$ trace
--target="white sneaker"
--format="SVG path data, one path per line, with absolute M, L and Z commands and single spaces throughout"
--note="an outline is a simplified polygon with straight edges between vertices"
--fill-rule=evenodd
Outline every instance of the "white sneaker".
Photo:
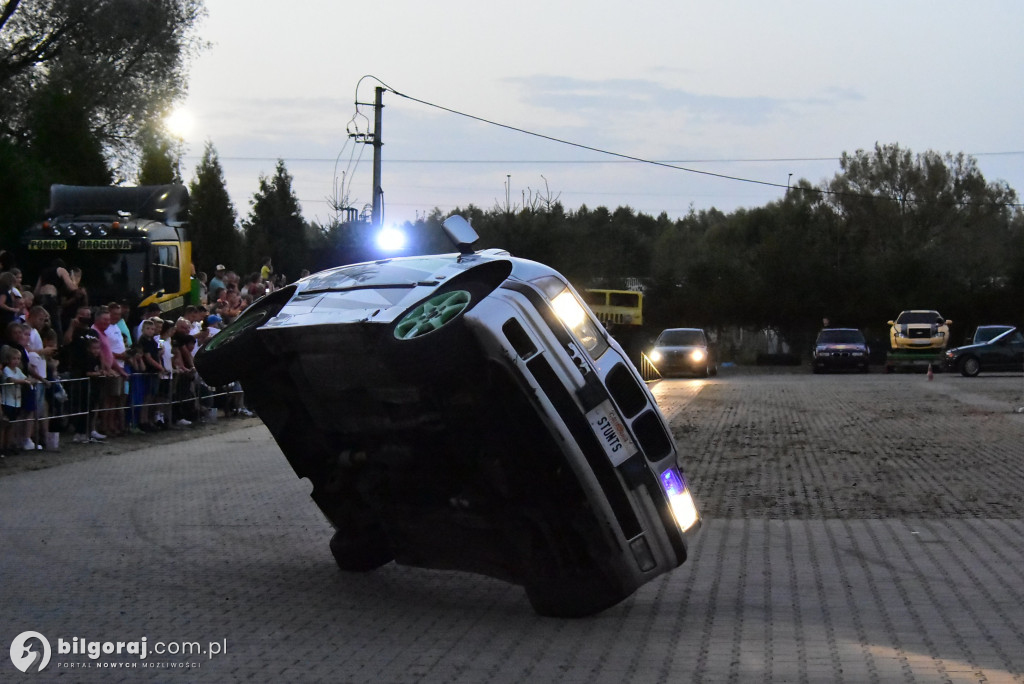
M 30 438 L 26 438 L 24 441 L 22 446 L 23 450 L 27 450 L 31 451 L 36 449 L 36 445 Z
M 107 436 L 100 433 L 95 430 L 93 430 L 90 434 L 91 439 L 96 440 L 105 440 Z
M 256 414 L 250 410 L 246 408 L 241 408 L 239 411 L 243 416 L 248 417 L 252 417 Z
M 192 425 L 192 422 L 186 419 L 182 418 L 175 422 L 175 425 L 179 427 L 187 427 Z
M 90 439 L 88 435 L 75 433 L 73 436 L 72 441 L 74 443 L 89 443 Z

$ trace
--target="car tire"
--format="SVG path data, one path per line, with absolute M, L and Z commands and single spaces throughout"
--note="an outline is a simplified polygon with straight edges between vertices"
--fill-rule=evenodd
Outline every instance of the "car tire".
M 525 584 L 524 589 L 531 606 L 537 614 L 545 617 L 566 618 L 581 618 L 596 614 L 618 603 L 627 597 L 629 593 L 614 589 L 599 577 L 575 577 L 562 579 L 543 579 L 533 578 Z
M 219 387 L 242 378 L 251 371 L 262 367 L 268 360 L 267 350 L 258 338 L 257 329 L 280 312 L 292 297 L 296 288 L 289 287 L 267 295 L 251 305 L 230 324 L 204 344 L 197 353 L 195 359 L 196 369 L 207 384 L 214 387 Z
M 980 373 L 981 369 L 980 360 L 974 356 L 966 356 L 959 362 L 959 369 L 962 375 L 966 377 L 975 377 Z
M 373 571 L 393 560 L 393 555 L 381 532 L 374 530 L 366 530 L 355 534 L 344 534 L 339 531 L 333 535 L 329 545 L 332 554 L 339 568 L 346 572 L 353 572 L 364 573 Z

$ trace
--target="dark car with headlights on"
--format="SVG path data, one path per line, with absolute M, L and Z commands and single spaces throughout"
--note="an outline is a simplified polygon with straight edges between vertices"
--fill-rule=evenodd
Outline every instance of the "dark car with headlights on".
M 945 361 L 947 368 L 958 371 L 966 377 L 973 377 L 982 372 L 1024 371 L 1024 333 L 1014 327 L 1010 327 L 986 342 L 951 349 L 946 352 Z
M 670 328 L 662 331 L 656 340 L 649 357 L 655 367 L 662 376 L 666 377 L 683 374 L 695 375 L 702 377 L 717 375 L 717 361 L 703 329 L 697 328 Z
M 495 250 L 474 251 L 475 232 L 463 218 L 453 215 L 443 225 L 460 253 L 396 258 L 334 268 L 310 276 L 258 300 L 197 353 L 195 365 L 206 382 L 218 386 L 238 379 L 245 391 L 247 403 L 265 423 L 298 476 L 311 480 L 313 499 L 336 531 L 329 546 L 341 570 L 364 573 L 387 563 L 479 573 L 521 585 L 534 609 L 542 615 L 572 617 L 596 613 L 631 595 L 638 587 L 684 563 L 701 522 L 666 421 L 638 372 L 563 276 L 546 266 Z
M 825 328 L 818 333 L 812 355 L 812 372 L 817 373 L 832 370 L 856 370 L 864 373 L 869 372 L 869 364 L 870 350 L 864 335 L 860 330 L 851 328 Z

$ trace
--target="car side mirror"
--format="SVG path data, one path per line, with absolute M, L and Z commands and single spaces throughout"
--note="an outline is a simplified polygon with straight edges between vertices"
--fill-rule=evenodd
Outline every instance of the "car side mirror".
M 892 326 L 894 325 L 894 321 L 890 320 L 887 323 L 887 325 Z

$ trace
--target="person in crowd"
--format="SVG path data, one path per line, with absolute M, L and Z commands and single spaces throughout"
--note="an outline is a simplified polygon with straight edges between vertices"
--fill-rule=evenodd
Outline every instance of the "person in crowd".
M 59 381 L 58 368 L 58 334 L 54 328 L 47 326 L 40 332 L 43 348 L 41 355 L 46 361 L 46 371 L 47 385 L 45 389 L 45 417 L 42 421 L 41 429 L 45 440 L 45 449 L 53 451 L 60 451 L 60 434 L 67 422 L 64 416 L 64 410 L 67 397 L 64 389 Z
M 105 441 L 106 436 L 95 429 L 96 413 L 104 385 L 109 376 L 102 367 L 101 348 L 101 339 L 98 333 L 90 327 L 76 331 L 71 358 L 70 383 L 72 421 L 75 433 L 72 439 L 74 443 L 92 443 Z
M 136 326 L 132 336 L 132 340 L 138 340 L 141 334 L 141 330 L 142 324 L 145 320 L 160 316 L 161 311 L 159 305 L 155 303 L 150 303 L 144 308 L 141 320 Z M 159 328 L 155 333 L 159 335 Z
M 51 323 L 55 328 L 59 339 L 63 338 L 63 328 L 61 324 L 61 302 L 76 286 L 63 261 L 58 257 L 40 272 L 35 288 L 36 303 L 44 307 L 50 315 Z
M 229 286 L 225 291 L 223 298 L 218 301 L 218 312 L 227 324 L 230 324 L 241 312 L 244 307 L 237 289 L 233 286 Z
M 151 319 L 146 319 L 142 321 L 141 334 L 138 344 L 140 355 L 141 365 L 139 379 L 139 384 L 143 399 L 138 418 L 138 426 L 142 431 L 151 432 L 158 429 L 152 420 L 153 412 L 150 408 L 157 403 L 157 393 L 160 381 L 165 371 L 162 364 L 160 346 L 156 339 L 157 323 Z
M 273 273 L 272 261 L 270 255 L 263 258 L 261 264 L 261 268 L 259 274 L 260 281 L 265 283 L 271 281 Z
M 224 278 L 226 273 L 226 267 L 222 264 L 218 264 L 215 269 L 213 278 L 210 279 L 208 287 L 208 291 L 213 294 L 218 289 L 224 289 L 227 287 L 227 283 Z
M 17 350 L 21 356 L 20 369 L 33 383 L 45 381 L 45 374 L 39 374 L 31 365 L 31 358 L 27 348 L 30 343 L 30 326 L 24 323 L 10 322 L 5 332 L 5 342 L 8 346 Z M 35 428 L 36 408 L 36 396 L 34 392 L 22 392 L 20 405 L 21 411 L 18 418 L 19 427 L 14 430 L 12 439 L 22 448 L 26 450 L 33 450 L 37 447 L 31 436 Z
M 20 322 L 27 322 L 28 315 L 34 304 L 34 295 L 31 290 L 23 290 L 19 301 L 20 307 L 19 313 L 14 319 Z
M 5 330 L 8 324 L 14 321 L 15 317 L 20 313 L 20 296 L 15 296 L 15 277 L 13 273 L 9 271 L 0 273 L 0 330 Z
M 71 280 L 74 284 L 74 288 L 61 299 L 61 322 L 62 328 L 66 330 L 72 317 L 76 315 L 76 313 L 80 307 L 89 307 L 89 302 L 87 290 L 82 286 L 82 272 L 80 268 L 76 267 L 72 267 L 69 271 Z
M 126 345 L 131 346 L 136 338 L 133 335 L 125 319 L 127 318 L 131 311 L 131 306 L 126 302 L 112 302 L 107 306 L 111 313 L 111 325 L 116 326 L 124 337 Z
M 21 367 L 22 356 L 20 351 L 12 347 L 4 345 L 0 350 L 0 361 L 3 365 L 3 383 L 0 387 L 0 396 L 2 400 L 3 420 L 0 429 L 0 457 L 21 446 L 16 446 L 18 438 L 14 422 L 18 420 L 22 411 L 23 391 L 31 387 L 32 382 L 25 374 Z
M 199 284 L 199 300 L 200 304 L 205 305 L 208 303 L 209 289 L 207 272 L 199 271 L 196 275 L 196 279 Z
M 211 314 L 206 317 L 202 324 L 202 328 L 196 338 L 198 344 L 202 345 L 210 338 L 220 332 L 220 326 L 222 323 L 222 318 L 217 314 Z
M 160 363 L 163 369 L 157 391 L 159 404 L 153 421 L 154 425 L 160 429 L 167 429 L 170 423 L 171 411 L 173 360 L 173 354 L 171 338 L 174 332 L 175 326 L 174 322 L 164 320 L 157 317 L 153 319 L 155 324 L 160 326 L 157 341 L 160 354 Z
M 249 276 L 246 283 L 240 293 L 243 296 L 247 294 L 251 296 L 254 300 L 258 299 L 266 294 L 266 286 L 263 280 L 261 280 L 259 274 L 254 273 Z
M 124 366 L 127 354 L 127 346 L 121 330 L 112 322 L 113 314 L 110 306 L 100 306 L 96 311 L 93 328 L 99 334 L 101 350 L 102 367 L 108 379 L 104 384 L 101 403 L 102 411 L 99 422 L 103 433 L 109 436 L 119 436 L 125 432 L 124 412 L 125 384 L 130 377 Z M 113 306 L 117 311 L 116 317 L 120 318 L 120 305 L 114 302 Z

